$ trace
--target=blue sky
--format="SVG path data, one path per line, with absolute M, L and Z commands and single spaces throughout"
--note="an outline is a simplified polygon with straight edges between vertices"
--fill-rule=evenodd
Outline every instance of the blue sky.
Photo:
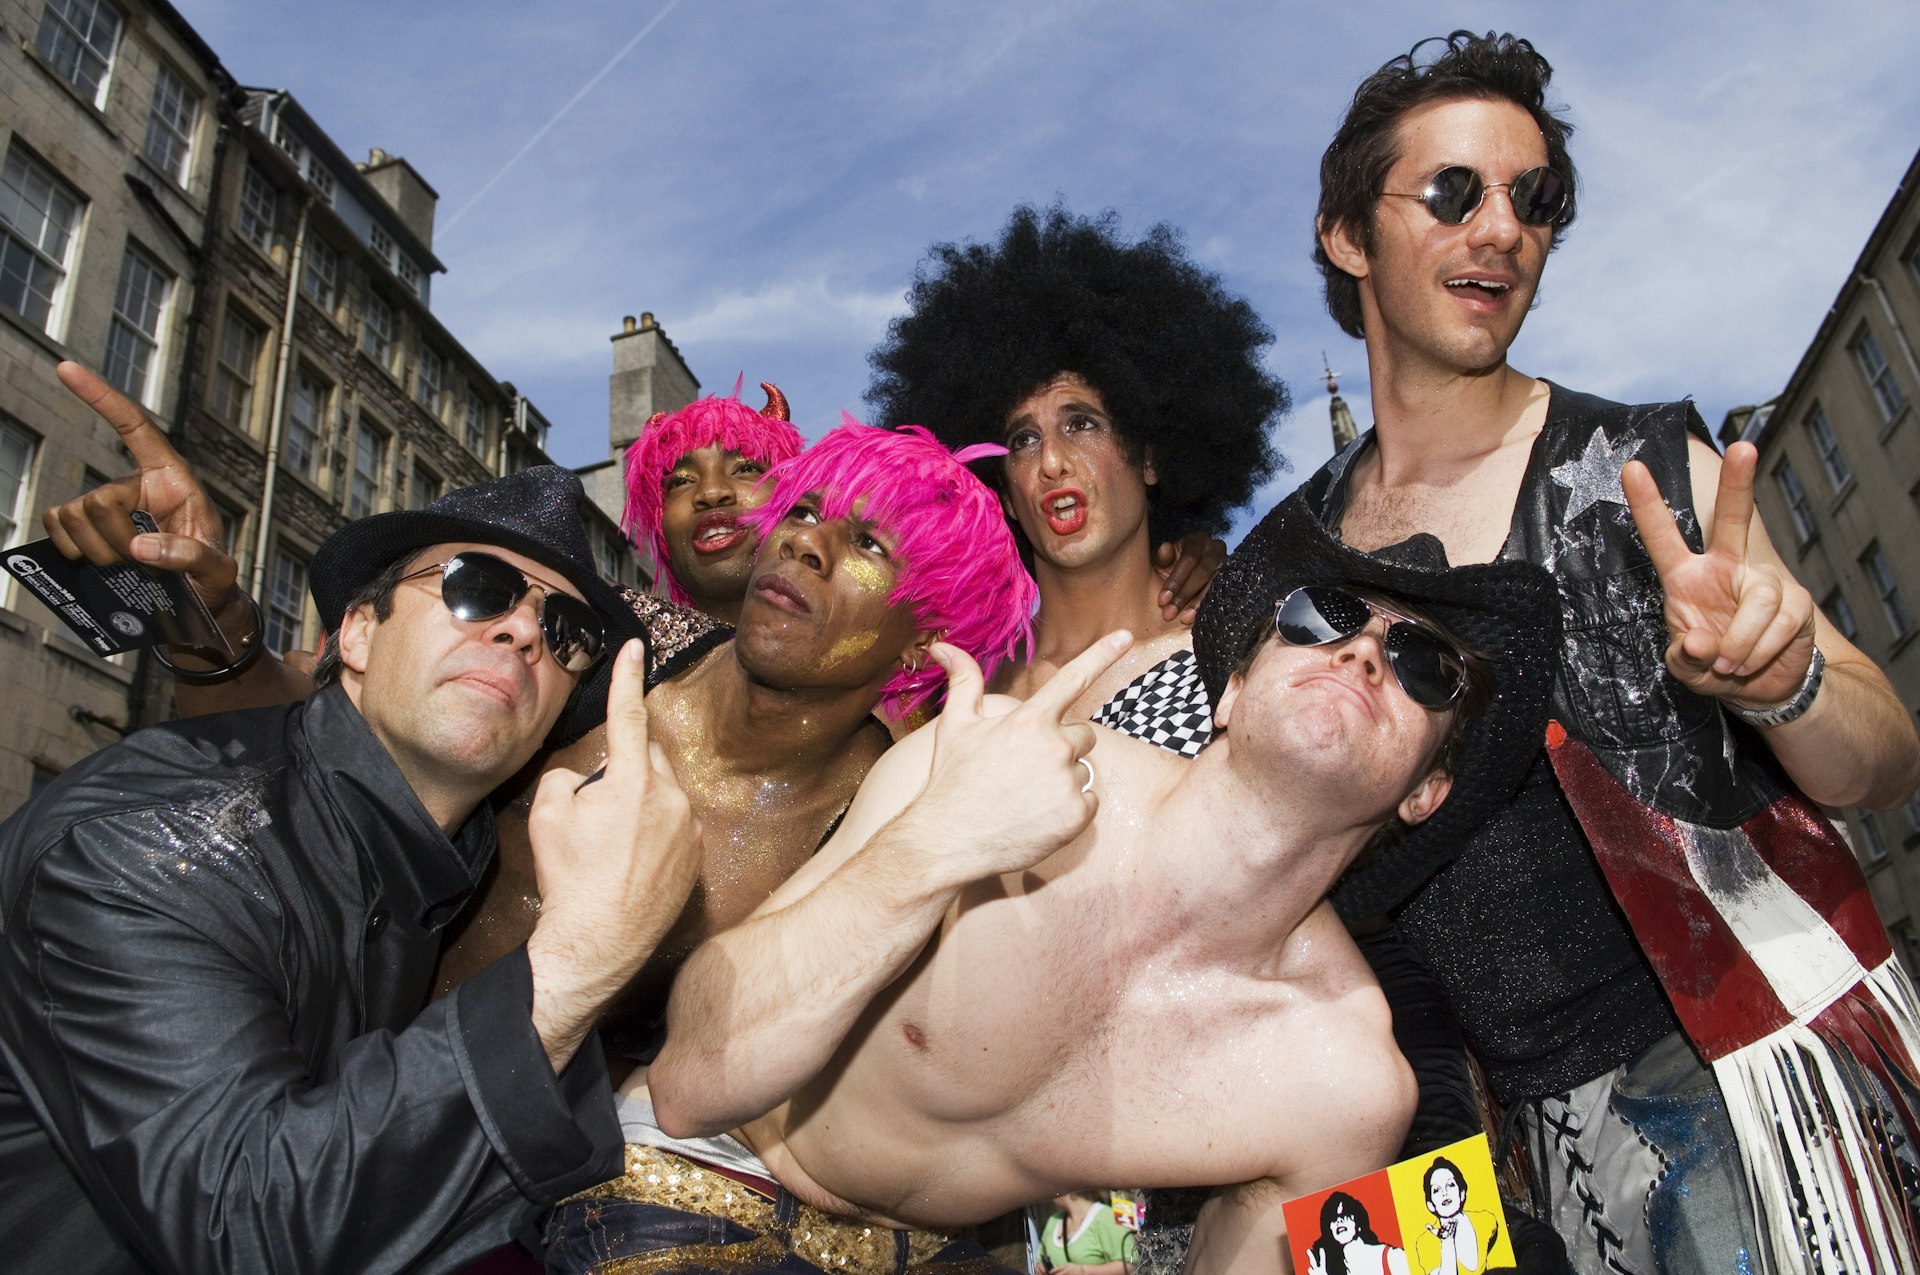
M 1258 513 L 1328 456 L 1324 349 L 1362 423 L 1369 421 L 1363 351 L 1326 317 L 1308 256 L 1318 157 L 1358 79 L 1423 36 L 1460 26 L 1526 34 L 1556 66 L 1555 94 L 1579 129 L 1572 146 L 1583 180 L 1582 218 L 1548 266 L 1541 302 L 1512 353 L 1520 369 L 1623 399 L 1694 395 L 1708 421 L 1780 390 L 1920 143 L 1920 7 L 1911 3 L 1514 5 L 1022 2 L 864 4 L 810 0 L 580 0 L 558 3 L 175 0 L 243 84 L 289 88 L 350 156 L 377 146 L 406 157 L 440 192 L 435 311 L 499 378 L 515 382 L 555 422 L 550 451 L 570 465 L 605 456 L 609 338 L 625 314 L 653 311 L 709 391 L 728 392 L 737 372 L 780 383 L 809 435 L 864 407 L 867 361 L 930 242 L 993 237 L 1021 201 L 1118 212 L 1132 234 L 1162 220 L 1183 228 L 1190 251 L 1252 303 L 1277 335 L 1268 362 L 1294 389 L 1295 409 L 1278 434 L 1293 467 L 1255 501 Z

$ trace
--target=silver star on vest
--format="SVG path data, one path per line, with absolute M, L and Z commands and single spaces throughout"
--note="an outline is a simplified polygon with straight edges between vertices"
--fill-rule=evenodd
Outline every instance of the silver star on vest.
M 1570 490 L 1564 519 L 1570 521 L 1594 505 L 1603 501 L 1623 505 L 1627 503 L 1621 478 L 1622 469 L 1641 447 L 1643 440 L 1636 438 L 1625 441 L 1616 449 L 1608 441 L 1602 428 L 1596 425 L 1581 456 L 1553 468 L 1550 473 L 1554 482 Z

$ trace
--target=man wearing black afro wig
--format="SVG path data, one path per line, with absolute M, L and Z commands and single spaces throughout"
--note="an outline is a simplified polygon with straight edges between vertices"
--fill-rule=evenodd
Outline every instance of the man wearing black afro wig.
M 1114 213 L 1082 218 L 1057 208 L 1018 208 L 996 244 L 935 244 L 908 294 L 910 309 L 871 357 L 876 376 L 868 395 L 882 424 L 925 424 L 950 447 L 994 441 L 1010 448 L 994 477 L 1040 587 L 1032 661 L 1005 666 L 992 688 L 1024 698 L 1103 634 L 1122 627 L 1136 634 L 1136 645 L 1074 705 L 1073 712 L 1191 757 L 1211 732 L 1211 716 L 1191 651 L 1189 587 L 1218 565 L 1215 537 L 1278 464 L 1268 429 L 1289 405 L 1286 387 L 1261 366 L 1260 352 L 1273 338 L 1251 308 L 1186 256 L 1175 229 L 1159 224 L 1133 244 L 1121 238 Z

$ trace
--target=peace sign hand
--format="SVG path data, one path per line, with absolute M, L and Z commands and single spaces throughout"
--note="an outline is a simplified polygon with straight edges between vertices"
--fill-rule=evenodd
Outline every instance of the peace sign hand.
M 220 515 L 191 470 L 144 410 L 76 362 L 59 363 L 56 373 L 67 388 L 113 426 L 137 466 L 136 471 L 45 512 L 42 520 L 58 551 L 70 559 L 83 558 L 102 567 L 130 562 L 185 573 L 202 600 L 217 613 L 234 592 L 238 566 L 223 543 Z M 139 508 L 153 515 L 160 532 L 139 534 L 129 515 Z
M 1081 761 L 1093 748 L 1096 735 L 1090 723 L 1063 721 L 1070 706 L 1133 642 L 1130 634 L 1119 630 L 1101 639 L 1064 666 L 1033 696 L 1010 711 L 991 715 L 984 703 L 984 684 L 977 663 L 958 647 L 936 642 L 929 653 L 948 673 L 947 703 L 933 726 L 933 752 L 926 787 L 908 809 L 922 834 L 917 840 L 938 857 L 940 875 L 953 886 L 1031 866 L 1080 834 L 1091 821 L 1100 803 L 1089 764 Z
M 1629 461 L 1621 475 L 1631 513 L 1663 586 L 1670 643 L 1665 656 L 1668 670 L 1687 688 L 1749 708 L 1771 707 L 1791 699 L 1804 679 L 1812 659 L 1816 613 L 1810 593 L 1769 555 L 1755 554 L 1750 542 L 1757 450 L 1748 442 L 1730 446 L 1721 465 L 1705 553 L 1695 554 L 1689 549 L 1645 464 Z

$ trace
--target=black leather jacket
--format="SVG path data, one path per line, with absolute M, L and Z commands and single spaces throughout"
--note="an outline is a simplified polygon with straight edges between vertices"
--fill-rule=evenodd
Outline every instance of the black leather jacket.
M 481 810 L 450 841 L 434 824 L 345 694 L 333 686 L 304 704 L 186 720 L 143 731 L 73 768 L 0 827 L 0 1204 L 0 1267 L 27 1272 L 453 1270 L 510 1238 L 548 1202 L 619 1173 L 621 1138 L 596 1041 L 557 1079 L 530 1024 L 531 974 L 521 949 L 423 1010 L 442 928 L 464 904 L 495 850 L 491 815 Z

